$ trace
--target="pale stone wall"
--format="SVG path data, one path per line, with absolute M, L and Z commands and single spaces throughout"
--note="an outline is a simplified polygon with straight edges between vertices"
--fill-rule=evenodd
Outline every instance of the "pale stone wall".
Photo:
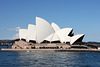
M 21 40 L 20 41 L 16 41 L 14 45 L 12 45 L 12 48 L 15 49 L 15 48 L 18 49 L 16 48 L 22 49 L 25 47 L 23 46 L 28 46 L 28 43 Z
M 24 46 L 24 49 L 31 49 L 31 46 Z
M 28 43 L 24 41 L 20 40 L 21 41 L 16 41 L 14 45 L 11 47 L 14 49 L 33 49 L 31 48 L 36 49 L 39 49 L 41 47 L 57 47 L 66 49 L 67 48 L 72 47 L 70 45 L 59 43 L 48 43 L 36 44 L 28 42 Z M 36 48 L 34 48 L 34 47 L 35 47 Z

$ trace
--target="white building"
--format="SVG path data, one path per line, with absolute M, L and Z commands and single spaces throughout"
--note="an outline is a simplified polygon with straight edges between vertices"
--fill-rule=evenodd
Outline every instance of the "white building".
M 51 24 L 51 25 L 45 20 L 39 17 L 36 17 L 36 25 L 29 24 L 28 27 L 28 29 L 20 29 L 19 32 L 19 37 L 20 39 L 24 39 L 28 42 L 31 41 L 35 41 L 37 43 L 43 43 L 45 41 L 52 43 L 56 42 L 55 43 L 57 42 L 62 43 L 68 43 L 73 44 L 77 41 L 82 41 L 82 40 L 84 36 L 84 34 L 74 35 L 73 34 L 73 28 L 66 28 L 60 29 L 59 26 L 54 23 Z

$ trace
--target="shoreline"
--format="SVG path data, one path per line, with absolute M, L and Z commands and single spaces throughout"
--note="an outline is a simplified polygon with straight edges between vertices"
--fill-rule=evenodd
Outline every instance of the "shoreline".
M 1 51 L 50 51 L 63 52 L 100 52 L 100 49 L 6 49 L 2 48 Z

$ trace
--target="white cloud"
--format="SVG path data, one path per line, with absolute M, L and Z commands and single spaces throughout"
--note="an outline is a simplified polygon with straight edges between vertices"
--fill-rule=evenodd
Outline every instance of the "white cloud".
M 18 39 L 19 37 L 19 33 L 18 33 L 14 35 L 11 39 Z
M 18 39 L 19 37 L 19 32 L 18 34 L 19 29 L 22 29 L 19 27 L 15 27 L 17 28 L 0 28 L 0 32 L 1 30 L 3 34 L 4 31 L 10 31 L 17 32 L 17 34 L 13 34 L 11 37 L 11 34 L 9 38 L 4 38 L 4 37 L 1 39 Z M 10 33 L 7 33 L 7 35 L 8 37 Z M 1 36 L 1 32 L 0 34 Z M 6 34 L 6 33 L 5 32 L 5 34 Z
M 16 28 L 7 29 L 7 30 L 12 31 L 19 31 L 20 27 L 16 27 Z

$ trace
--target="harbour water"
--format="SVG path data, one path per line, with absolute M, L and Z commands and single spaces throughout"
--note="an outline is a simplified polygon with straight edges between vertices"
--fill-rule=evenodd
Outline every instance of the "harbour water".
M 0 51 L 0 60 L 0 67 L 100 67 L 100 53 L 82 52 L 63 52 L 47 51 L 40 51 L 24 52 L 20 52 L 6 51 Z M 1 48 L 6 48 L 6 46 L 4 47 L 5 46 L 0 46 L 0 49 L 1 50 Z

